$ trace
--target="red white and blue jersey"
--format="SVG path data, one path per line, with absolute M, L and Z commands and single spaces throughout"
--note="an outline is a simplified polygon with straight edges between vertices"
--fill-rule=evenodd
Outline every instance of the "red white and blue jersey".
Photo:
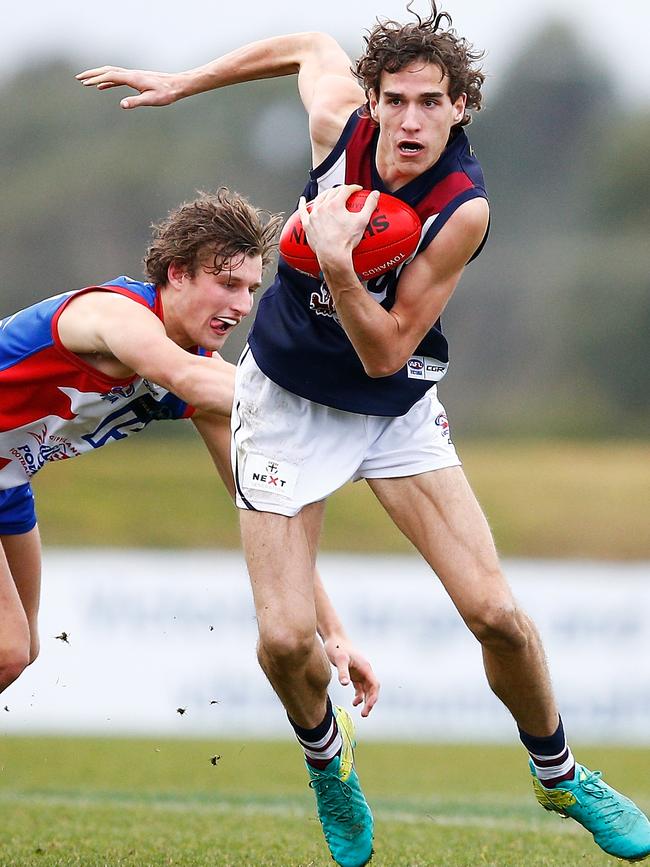
M 276 280 L 262 298 L 249 341 L 256 362 L 265 375 L 282 387 L 300 396 L 344 411 L 381 416 L 399 416 L 405 414 L 445 373 L 449 364 L 447 343 L 439 319 L 426 335 L 404 367 L 393 375 L 377 378 L 368 377 L 352 344 L 339 322 L 329 289 L 322 280 L 301 274 L 280 258 Z M 467 201 L 478 197 L 487 198 L 482 172 L 464 132 L 457 129 L 436 164 L 397 191 L 388 191 L 378 173 L 375 159 L 379 127 L 359 109 L 349 119 L 334 149 L 318 167 L 312 170 L 303 194 L 308 202 L 322 191 L 341 184 L 359 184 L 364 188 L 389 193 L 407 203 L 417 212 L 422 224 L 420 241 L 413 256 L 399 267 L 364 284 L 370 295 L 388 311 L 395 302 L 397 285 L 402 268 L 430 244 L 456 210 Z
M 162 306 L 155 285 L 120 277 L 104 284 L 61 294 L 44 300 L 0 321 L 0 491 L 25 484 L 46 462 L 70 458 L 138 432 L 153 420 L 190 417 L 193 410 L 186 403 L 164 389 L 136 375 L 123 379 L 112 378 L 94 368 L 62 345 L 57 328 L 58 319 L 67 304 L 81 293 L 102 290 L 123 295 L 149 308 L 162 320 Z M 194 352 L 208 354 L 197 348 Z

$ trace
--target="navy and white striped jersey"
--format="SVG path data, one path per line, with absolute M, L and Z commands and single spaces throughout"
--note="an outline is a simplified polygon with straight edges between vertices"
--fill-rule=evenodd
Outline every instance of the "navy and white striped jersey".
M 448 349 L 440 321 L 436 322 L 403 368 L 393 375 L 377 378 L 368 377 L 352 344 L 338 321 L 334 304 L 327 286 L 322 280 L 301 274 L 280 258 L 276 279 L 262 298 L 249 341 L 256 362 L 265 375 L 285 389 L 313 401 L 345 411 L 382 416 L 403 416 L 445 373 L 448 366 Z M 387 192 L 409 204 L 417 212 L 422 224 L 421 238 L 414 256 L 425 250 L 457 208 L 468 200 L 479 197 L 487 198 L 481 169 L 463 130 L 456 131 L 439 159 L 432 167 L 397 191 L 387 191 L 376 169 L 375 157 L 379 128 L 360 108 L 351 115 L 334 149 L 318 167 L 312 170 L 303 194 L 308 201 L 324 190 L 343 183 L 358 183 L 364 188 Z M 365 283 L 368 292 L 387 310 L 393 306 L 401 267 Z

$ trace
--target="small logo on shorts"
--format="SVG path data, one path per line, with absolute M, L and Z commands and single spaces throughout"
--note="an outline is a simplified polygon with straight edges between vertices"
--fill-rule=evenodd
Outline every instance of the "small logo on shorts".
M 442 436 L 446 437 L 449 443 L 451 444 L 450 432 L 450 428 L 448 420 L 446 414 L 443 412 L 436 417 L 435 422 L 436 426 L 440 427 Z
M 298 476 L 298 467 L 285 461 L 270 459 L 264 456 L 251 454 L 246 457 L 242 483 L 244 488 L 270 492 L 289 498 L 293 496 L 294 491 Z

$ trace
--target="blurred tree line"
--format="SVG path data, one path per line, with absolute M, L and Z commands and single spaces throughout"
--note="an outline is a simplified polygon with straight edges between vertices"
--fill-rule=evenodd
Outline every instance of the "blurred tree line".
M 650 163 L 647 158 L 650 110 L 618 97 L 599 57 L 591 55 L 564 24 L 550 23 L 525 44 L 497 88 L 486 82 L 486 105 L 468 131 L 485 171 L 492 209 L 491 239 L 480 259 L 468 269 L 444 317 L 454 363 L 441 391 L 458 433 L 510 435 L 647 436 L 649 420 L 650 272 L 648 250 L 650 219 Z M 0 85 L 0 261 L 2 265 L 1 316 L 56 292 L 104 281 L 123 272 L 138 278 L 151 224 L 199 190 L 228 184 L 270 211 L 292 211 L 309 167 L 307 125 L 292 78 L 244 85 L 193 98 L 164 109 L 119 110 L 119 90 L 101 93 L 81 87 L 74 79 L 75 70 L 63 61 L 22 71 Z M 232 338 L 225 354 L 234 360 L 246 336 L 243 330 Z

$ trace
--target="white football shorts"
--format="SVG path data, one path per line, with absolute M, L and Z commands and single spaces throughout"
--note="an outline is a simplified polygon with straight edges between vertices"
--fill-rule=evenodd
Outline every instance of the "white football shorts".
M 293 516 L 309 503 L 323 500 L 351 479 L 404 477 L 462 464 L 451 440 L 447 418 L 434 386 L 403 416 L 391 417 L 357 414 L 335 409 L 298 396 L 278 386 L 259 369 L 250 350 L 246 347 L 238 364 L 232 420 L 232 461 L 238 507 Z

